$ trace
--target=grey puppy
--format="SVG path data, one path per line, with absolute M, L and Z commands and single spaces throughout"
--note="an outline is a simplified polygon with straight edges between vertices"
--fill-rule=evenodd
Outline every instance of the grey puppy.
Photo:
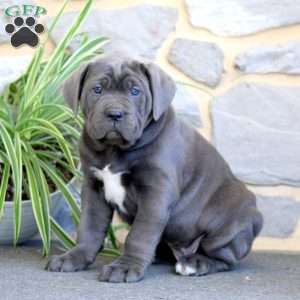
M 113 210 L 117 210 L 121 217 L 132 226 L 125 243 L 123 255 L 112 263 L 102 266 L 100 270 L 99 280 L 111 282 L 133 282 L 141 280 L 156 254 L 169 258 L 173 257 L 176 262 L 175 269 L 178 274 L 198 276 L 228 270 L 246 256 L 250 250 L 254 239 L 260 231 L 263 223 L 261 214 L 257 210 L 255 196 L 239 181 L 235 178 L 227 164 L 217 151 L 194 129 L 178 119 L 170 105 L 176 90 L 173 80 L 155 64 L 143 62 L 119 56 L 100 58 L 84 66 L 71 77 L 64 85 L 64 95 L 66 100 L 75 111 L 80 104 L 86 120 L 80 143 L 80 154 L 84 177 L 82 192 L 82 214 L 78 234 L 77 245 L 65 254 L 51 257 L 46 267 L 49 271 L 71 272 L 85 269 L 94 262 L 97 254 L 101 248 L 113 215 Z

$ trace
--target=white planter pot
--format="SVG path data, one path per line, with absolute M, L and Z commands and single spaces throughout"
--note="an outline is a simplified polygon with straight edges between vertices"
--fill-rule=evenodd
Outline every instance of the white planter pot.
M 21 227 L 19 239 L 18 244 L 22 243 L 30 239 L 38 233 L 38 229 L 35 220 L 33 212 L 31 200 L 22 201 Z M 14 210 L 12 202 L 6 202 L 4 206 L 4 212 L 3 216 L 0 220 L 0 245 L 13 245 L 14 229 Z M 59 214 L 60 211 L 63 207 L 64 197 L 60 191 L 57 191 L 53 193 L 52 192 L 50 200 L 51 205 L 50 210 L 52 216 L 55 217 Z M 74 177 L 67 185 L 72 193 L 75 195 L 78 194 L 78 186 Z

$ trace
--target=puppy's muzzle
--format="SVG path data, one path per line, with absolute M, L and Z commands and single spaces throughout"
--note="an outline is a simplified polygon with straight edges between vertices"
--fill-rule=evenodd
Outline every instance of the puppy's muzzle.
M 107 118 L 112 121 L 117 122 L 118 122 L 122 120 L 124 116 L 124 112 L 120 110 L 116 109 L 108 109 L 110 110 L 106 110 L 105 113 L 106 118 Z

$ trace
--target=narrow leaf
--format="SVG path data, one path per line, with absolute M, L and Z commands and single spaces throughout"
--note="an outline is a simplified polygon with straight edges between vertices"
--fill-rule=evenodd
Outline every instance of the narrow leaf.
M 2 174 L 1 184 L 0 189 L 0 220 L 3 215 L 4 204 L 5 202 L 6 193 L 8 185 L 8 181 L 10 172 L 10 167 L 8 163 L 5 163 L 4 166 Z
M 27 157 L 24 157 L 24 164 L 25 164 L 29 190 L 32 203 L 33 210 L 37 226 L 38 226 L 39 232 L 42 239 L 44 251 L 44 255 L 45 253 L 48 245 L 47 238 L 47 230 L 44 218 L 43 211 L 43 207 L 42 209 L 43 204 L 41 199 L 39 195 L 39 190 L 38 185 L 34 171 L 33 167 L 30 161 Z
M 21 226 L 21 221 L 22 199 L 22 160 L 21 143 L 20 138 L 18 133 L 16 131 L 15 135 L 15 139 L 14 142 L 16 156 L 17 172 L 13 175 L 14 188 L 14 239 L 15 246 L 17 242 L 19 237 Z
M 72 194 L 66 186 L 65 182 L 58 176 L 55 170 L 43 161 L 39 159 L 39 162 L 44 170 L 62 193 L 64 197 L 71 209 L 73 218 L 74 221 L 76 226 L 78 226 L 80 221 L 80 208 L 73 196 Z
M 59 238 L 60 242 L 62 242 L 63 246 L 68 250 L 75 246 L 75 242 L 61 226 L 57 223 L 53 217 L 51 217 L 51 228 L 54 234 Z

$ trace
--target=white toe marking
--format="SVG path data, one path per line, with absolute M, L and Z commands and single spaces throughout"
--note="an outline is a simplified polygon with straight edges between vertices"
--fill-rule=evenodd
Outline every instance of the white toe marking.
M 175 269 L 176 273 L 180 274 L 181 275 L 187 276 L 196 274 L 197 270 L 193 267 L 189 265 L 185 264 L 184 264 L 181 262 L 177 262 L 175 266 Z
M 181 274 L 182 274 L 183 270 L 182 272 L 183 268 L 183 267 L 181 263 L 179 261 L 177 264 L 176 262 L 175 269 L 176 273 Z
M 106 167 L 101 170 L 94 167 L 90 168 L 93 173 L 95 177 L 102 181 L 104 185 L 104 192 L 106 201 L 116 204 L 121 211 L 126 212 L 126 210 L 124 206 L 124 202 L 126 193 L 125 188 L 122 186 L 121 181 L 121 175 L 125 172 L 113 173 L 111 172 L 109 168 L 111 166 L 107 165 Z

